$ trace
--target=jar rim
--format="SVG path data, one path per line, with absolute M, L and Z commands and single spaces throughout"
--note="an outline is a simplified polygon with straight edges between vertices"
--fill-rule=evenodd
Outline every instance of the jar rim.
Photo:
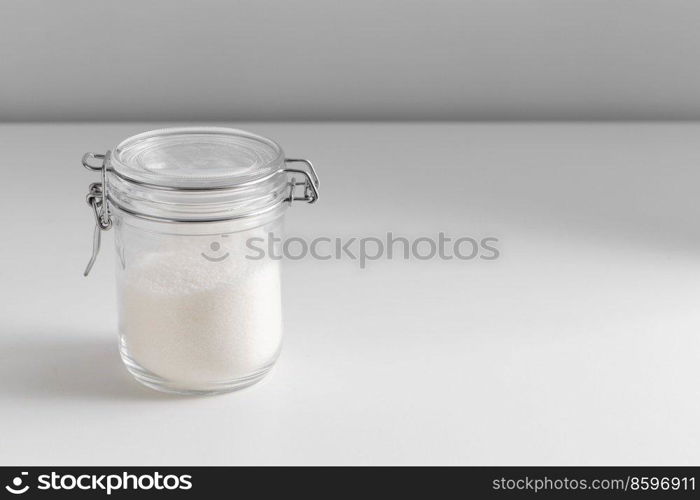
M 251 217 L 267 212 L 289 199 L 289 187 L 284 165 L 285 161 L 283 150 L 275 141 L 250 132 L 225 127 L 179 127 L 154 130 L 132 136 L 122 141 L 105 159 L 107 195 L 110 204 L 130 214 L 153 220 L 180 222 L 215 221 Z
M 193 190 L 200 191 L 237 188 L 264 181 L 272 177 L 284 166 L 284 153 L 280 145 L 269 138 L 239 129 L 223 127 L 175 127 L 154 130 L 134 135 L 123 140 L 113 149 L 109 163 L 111 172 L 126 181 L 154 188 L 173 190 Z

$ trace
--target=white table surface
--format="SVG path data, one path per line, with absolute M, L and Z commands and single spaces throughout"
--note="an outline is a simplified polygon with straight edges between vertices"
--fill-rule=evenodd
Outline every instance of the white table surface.
M 387 231 L 404 236 L 496 236 L 502 254 L 498 261 L 376 261 L 363 270 L 349 260 L 286 262 L 284 276 L 285 348 L 276 369 L 263 383 L 240 392 L 205 399 L 161 395 L 134 382 L 122 367 L 117 351 L 111 234 L 90 278 L 80 275 L 90 253 L 92 218 L 83 196 L 96 177 L 79 166 L 83 151 L 105 151 L 126 136 L 165 124 L 0 125 L 2 243 L 0 257 L 0 463 L 5 464 L 622 464 L 700 464 L 700 204 L 700 124 L 233 124 L 277 139 L 290 155 L 314 159 L 322 181 L 322 196 L 317 206 L 296 205 L 287 215 L 289 236 L 384 236 Z

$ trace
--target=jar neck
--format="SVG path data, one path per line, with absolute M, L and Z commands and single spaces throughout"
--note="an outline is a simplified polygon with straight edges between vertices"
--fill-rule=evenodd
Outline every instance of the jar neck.
M 162 234 L 185 235 L 202 235 L 225 234 L 249 230 L 269 224 L 281 219 L 290 205 L 287 203 L 281 203 L 264 212 L 244 217 L 215 221 L 202 222 L 182 221 L 175 222 L 144 217 L 137 214 L 130 213 L 116 206 L 112 207 L 111 214 L 116 228 L 127 226 L 144 231 Z
M 255 218 L 287 207 L 290 187 L 285 172 L 280 170 L 258 181 L 222 189 L 184 189 L 166 188 L 134 182 L 124 178 L 112 170 L 108 170 L 106 178 L 107 186 L 107 196 L 110 206 L 134 217 L 158 222 L 187 223 L 200 223 Z

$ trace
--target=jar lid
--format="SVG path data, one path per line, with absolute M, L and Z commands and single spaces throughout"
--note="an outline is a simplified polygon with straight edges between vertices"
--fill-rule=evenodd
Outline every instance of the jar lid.
M 274 141 L 246 131 L 216 127 L 189 127 L 156 130 L 133 136 L 123 141 L 113 150 L 102 154 L 86 152 L 81 162 L 86 169 L 101 172 L 101 182 L 92 182 L 86 199 L 95 216 L 95 230 L 93 240 L 93 253 L 84 274 L 88 274 L 99 252 L 101 232 L 112 228 L 112 209 L 151 223 L 197 223 L 203 232 L 209 230 L 206 226 L 236 220 L 252 227 L 281 214 L 284 208 L 296 200 L 314 203 L 318 198 L 319 179 L 309 160 L 285 158 L 282 148 Z M 303 164 L 304 168 L 291 168 L 289 164 Z M 93 164 L 94 160 L 102 160 L 100 165 Z
M 243 130 L 215 127 L 188 127 L 155 130 L 127 138 L 105 155 L 86 154 L 82 163 L 91 170 L 103 170 L 106 197 L 110 205 L 138 217 L 169 222 L 203 222 L 229 220 L 254 216 L 275 209 L 285 201 L 302 200 L 313 203 L 318 195 L 318 180 L 311 164 L 306 160 L 286 159 L 280 145 L 269 139 Z M 308 167 L 308 171 L 288 167 L 287 163 L 302 162 Z M 102 167 L 92 166 L 89 161 L 96 158 L 104 158 Z M 295 187 L 303 188 L 303 196 L 295 195 Z
M 126 180 L 163 187 L 179 189 L 209 189 L 233 187 L 267 177 L 281 169 L 284 161 L 284 154 L 281 147 L 270 139 L 242 130 L 216 127 L 186 127 L 155 130 L 133 136 L 123 141 L 113 150 L 110 162 L 113 171 Z

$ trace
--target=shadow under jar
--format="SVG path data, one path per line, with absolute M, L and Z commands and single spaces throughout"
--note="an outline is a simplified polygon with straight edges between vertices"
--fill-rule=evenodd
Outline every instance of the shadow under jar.
M 120 353 L 127 368 L 138 381 L 157 390 L 189 394 L 210 394 L 232 391 L 258 382 L 272 367 L 281 351 L 282 321 L 280 282 L 280 261 L 270 255 L 271 244 L 280 244 L 285 211 L 295 199 L 312 203 L 318 199 L 318 179 L 310 161 L 286 158 L 280 146 L 266 138 L 236 129 L 195 127 L 157 130 L 130 137 L 105 154 L 86 153 L 82 163 L 88 169 L 101 172 L 103 181 L 91 184 L 87 200 L 95 215 L 93 254 L 84 275 L 88 274 L 99 251 L 101 233 L 114 227 L 115 237 Z

